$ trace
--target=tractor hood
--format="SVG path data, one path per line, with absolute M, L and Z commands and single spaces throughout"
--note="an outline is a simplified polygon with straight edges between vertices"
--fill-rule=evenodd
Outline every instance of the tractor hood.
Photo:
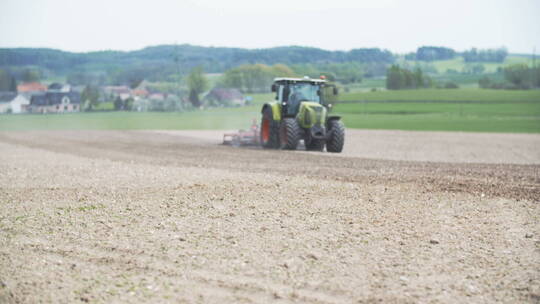
M 316 125 L 320 126 L 324 126 L 326 120 L 327 112 L 326 108 L 317 102 L 313 102 L 305 101 L 306 102 L 301 102 L 299 110 L 298 119 L 299 123 L 302 128 L 311 128 Z

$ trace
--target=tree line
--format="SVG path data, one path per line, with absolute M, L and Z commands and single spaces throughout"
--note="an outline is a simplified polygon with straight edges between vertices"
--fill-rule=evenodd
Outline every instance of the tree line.
M 289 65 L 298 64 L 339 63 L 352 62 L 370 62 L 392 63 L 396 58 L 390 51 L 377 48 L 368 48 L 354 49 L 350 51 L 330 51 L 316 48 L 295 46 L 260 49 L 252 49 L 213 47 L 204 47 L 188 45 L 161 45 L 128 52 L 106 51 L 83 53 L 74 53 L 51 49 L 11 48 L 0 48 L 0 67 L 13 69 L 31 66 L 56 75 L 71 75 L 72 80 L 79 81 L 82 74 L 90 75 L 92 82 L 106 81 L 113 82 L 124 81 L 137 75 L 145 79 L 157 81 L 165 81 L 187 75 L 192 68 L 199 66 L 209 73 L 221 73 L 229 69 L 242 65 L 259 63 L 268 65 L 283 64 Z
M 8 91 L 17 92 L 17 82 L 33 82 L 40 81 L 41 77 L 42 77 L 40 71 L 36 69 L 24 68 L 26 69 L 17 69 L 13 71 L 9 69 L 0 69 L 0 91 Z
M 409 60 L 430 61 L 442 60 L 453 59 L 457 53 L 454 49 L 443 47 L 427 46 L 419 47 L 415 53 L 406 54 L 405 58 Z
M 496 81 L 487 76 L 481 78 L 478 83 L 481 88 L 500 89 L 520 89 L 522 90 L 540 88 L 540 67 L 531 67 L 525 64 L 516 64 L 503 68 L 504 81 Z
M 461 53 L 458 52 L 450 48 L 430 46 L 423 46 L 418 48 L 415 52 L 405 55 L 405 59 L 409 60 L 428 61 L 447 60 L 452 59 L 459 55 L 463 56 L 465 62 L 503 62 L 509 54 L 506 48 L 488 49 L 482 49 L 472 48 Z
M 12 92 L 16 92 L 17 90 L 17 83 L 15 77 L 7 71 L 5 70 L 0 69 L 0 92 L 5 91 Z
M 473 48 L 469 50 L 462 53 L 465 62 L 504 62 L 508 54 L 508 52 L 505 48 L 491 49 L 480 50 Z
M 428 76 L 424 74 L 419 67 L 412 71 L 404 68 L 402 68 L 398 65 L 393 65 L 387 70 L 386 83 L 386 88 L 390 90 L 413 89 L 432 87 L 433 85 L 433 80 Z
M 345 84 L 356 83 L 361 82 L 366 75 L 367 71 L 370 67 L 358 62 L 349 62 L 345 63 L 333 63 L 311 64 L 300 64 L 292 65 L 291 68 L 297 76 L 308 76 L 312 78 L 318 78 L 323 75 L 330 81 L 336 81 Z M 385 70 L 387 65 L 384 64 Z
M 324 73 L 328 78 L 345 84 L 359 82 L 364 78 L 385 76 L 387 68 L 396 61 L 397 56 L 389 51 L 376 48 L 361 48 L 348 51 L 330 51 L 316 48 L 292 46 L 262 49 L 220 48 L 185 45 L 162 45 L 129 52 L 106 51 L 83 53 L 74 53 L 48 49 L 0 49 L 0 67 L 9 72 L 18 81 L 28 81 L 24 74 L 30 71 L 35 74 L 29 78 L 39 79 L 65 76 L 68 83 L 75 85 L 131 85 L 144 79 L 156 83 L 177 83 L 187 76 L 193 68 L 200 67 L 209 73 L 222 73 L 240 66 L 259 64 L 270 66 L 281 64 L 288 66 L 296 75 L 316 77 Z M 413 53 L 407 54 L 405 58 L 429 65 L 431 61 L 452 59 L 461 54 L 450 48 L 433 46 L 421 46 Z M 492 61 L 503 61 L 507 54 L 506 49 L 493 49 L 479 50 L 474 48 L 463 53 L 466 62 L 479 65 L 470 67 L 470 74 L 482 73 L 480 63 Z M 433 73 L 424 65 L 421 69 L 427 73 Z M 252 85 L 244 85 L 245 90 L 252 90 Z
M 263 64 L 247 64 L 227 70 L 222 76 L 217 85 L 218 87 L 231 88 L 237 88 L 246 93 L 269 92 L 272 82 L 275 77 L 294 77 L 298 75 L 289 67 L 283 64 L 278 64 L 271 66 Z

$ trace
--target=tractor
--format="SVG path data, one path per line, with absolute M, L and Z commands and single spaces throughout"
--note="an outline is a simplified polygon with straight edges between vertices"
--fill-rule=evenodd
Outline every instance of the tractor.
M 275 78 L 272 87 L 272 92 L 276 93 L 275 101 L 264 104 L 261 111 L 262 115 L 260 130 L 260 142 L 263 147 L 269 149 L 275 149 L 296 150 L 302 139 L 307 151 L 323 151 L 325 147 L 328 152 L 341 153 L 344 145 L 345 128 L 339 116 L 330 116 L 329 113 L 332 108 L 332 103 L 336 98 L 338 91 L 334 85 L 330 84 L 322 77 L 318 79 L 312 79 L 307 76 L 303 78 Z

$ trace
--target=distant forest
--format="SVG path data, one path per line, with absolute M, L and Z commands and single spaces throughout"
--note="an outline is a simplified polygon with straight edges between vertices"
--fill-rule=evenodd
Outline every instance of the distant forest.
M 136 82 L 141 79 L 158 82 L 176 82 L 187 74 L 195 67 L 200 67 L 207 73 L 222 73 L 246 64 L 264 64 L 269 66 L 279 64 L 289 66 L 296 72 L 305 75 L 315 75 L 319 72 L 336 75 L 336 79 L 344 83 L 360 81 L 362 77 L 385 76 L 388 68 L 401 56 L 379 48 L 361 48 L 348 51 L 330 51 L 316 48 L 295 46 L 260 49 L 251 49 L 216 47 L 204 47 L 185 45 L 165 45 L 149 47 L 139 50 L 126 52 L 118 51 L 103 51 L 84 53 L 76 53 L 44 48 L 0 48 L 0 68 L 19 81 L 27 81 L 31 79 L 44 79 L 64 77 L 72 84 L 123 84 Z M 421 46 L 416 52 L 405 55 L 406 59 L 418 61 L 429 61 L 451 59 L 461 54 L 451 49 L 443 47 Z M 462 53 L 467 62 L 502 62 L 507 54 L 506 49 L 490 50 L 479 50 L 473 49 Z
M 201 66 L 205 72 L 214 73 L 220 73 L 243 64 L 249 64 L 260 63 L 270 65 L 281 63 L 285 65 L 319 63 L 368 62 L 375 62 L 390 63 L 394 61 L 394 55 L 388 51 L 375 48 L 357 49 L 349 51 L 329 51 L 315 48 L 303 47 L 280 47 L 265 49 L 250 49 L 194 46 L 190 45 L 161 45 L 128 52 L 114 51 L 104 51 L 84 53 L 74 53 L 51 49 L 38 49 L 24 48 L 0 49 L 0 67 L 9 67 L 16 70 L 17 67 L 36 67 L 57 75 L 68 75 L 75 72 L 94 73 L 104 72 L 110 75 L 119 74 L 126 72 L 144 74 L 146 79 L 163 80 L 164 75 L 179 74 L 185 74 L 194 67 Z

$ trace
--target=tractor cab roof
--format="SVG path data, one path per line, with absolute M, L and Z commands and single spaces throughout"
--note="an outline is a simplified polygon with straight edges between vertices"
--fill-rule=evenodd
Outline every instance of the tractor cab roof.
M 274 79 L 274 83 L 298 83 L 298 82 L 302 83 L 321 84 L 328 82 L 324 79 L 312 79 L 306 76 L 307 77 L 301 78 L 276 78 Z

